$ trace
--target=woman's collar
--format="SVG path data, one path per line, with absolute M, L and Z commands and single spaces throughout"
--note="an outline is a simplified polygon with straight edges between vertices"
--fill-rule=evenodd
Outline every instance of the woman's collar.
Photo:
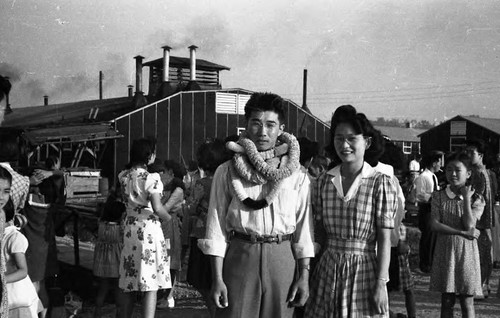
M 463 200 L 463 196 L 462 195 L 458 195 L 452 191 L 450 185 L 447 185 L 446 190 L 445 190 L 447 195 L 450 199 L 454 199 L 458 196 L 460 200 Z
M 364 162 L 363 165 L 362 169 L 360 173 L 361 177 L 363 178 L 367 178 L 371 176 L 375 173 L 376 170 L 370 165 L 366 162 Z M 331 175 L 334 177 L 339 176 L 341 175 L 340 170 L 341 165 L 339 164 L 327 172 L 327 174 Z

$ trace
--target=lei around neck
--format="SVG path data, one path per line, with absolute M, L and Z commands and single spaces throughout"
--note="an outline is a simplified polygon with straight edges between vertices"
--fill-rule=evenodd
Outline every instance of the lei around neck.
M 299 169 L 300 148 L 297 139 L 289 133 L 283 132 L 278 138 L 276 147 L 267 151 L 259 152 L 254 144 L 246 135 L 242 135 L 237 143 L 231 142 L 227 142 L 227 148 L 236 152 L 229 170 L 231 179 L 231 184 L 234 191 L 239 200 L 243 202 L 246 206 L 254 210 L 261 209 L 271 204 L 275 199 L 284 179 L 290 176 Z M 241 179 L 257 184 L 271 183 L 271 190 L 264 199 L 256 200 L 249 198 L 244 189 Z

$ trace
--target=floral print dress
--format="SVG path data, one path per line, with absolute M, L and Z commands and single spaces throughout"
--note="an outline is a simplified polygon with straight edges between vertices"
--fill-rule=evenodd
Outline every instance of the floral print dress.
M 126 291 L 152 291 L 171 288 L 170 268 L 168 250 L 168 243 L 165 239 L 161 227 L 159 217 L 153 210 L 150 199 L 152 193 L 163 193 L 163 185 L 158 173 L 148 173 L 145 167 L 134 167 L 120 173 L 118 177 L 126 207 L 126 215 L 124 225 L 124 244 L 120 259 L 119 277 L 119 287 Z

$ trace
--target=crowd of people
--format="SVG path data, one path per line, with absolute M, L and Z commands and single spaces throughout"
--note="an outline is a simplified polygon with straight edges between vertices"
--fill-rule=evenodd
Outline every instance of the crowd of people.
M 340 106 L 333 113 L 330 130 L 330 145 L 320 150 L 317 143 L 285 132 L 285 101 L 276 94 L 254 92 L 245 107 L 246 131 L 225 140 L 207 139 L 197 150 L 196 160 L 187 165 L 165 158 L 156 158 L 156 140 L 145 138 L 135 140 L 131 146 L 129 163 L 119 174 L 100 215 L 94 254 L 93 273 L 99 284 L 94 315 L 99 318 L 108 292 L 114 291 L 117 317 L 131 317 L 136 299 L 142 300 L 142 317 L 154 317 L 157 309 L 175 307 L 174 291 L 184 259 L 188 260 L 187 281 L 201 293 L 212 317 L 388 317 L 392 314 L 389 307 L 390 292 L 404 291 L 408 317 L 416 317 L 413 275 L 410 266 L 405 213 L 411 205 L 418 209 L 420 271 L 430 274 L 430 290 L 441 293 L 441 317 L 453 317 L 454 302 L 459 299 L 463 317 L 474 317 L 474 300 L 491 296 L 490 279 L 494 263 L 500 261 L 499 219 L 497 214 L 500 162 L 487 169 L 485 163 L 487 156 L 485 144 L 478 140 L 468 140 L 463 151 L 448 153 L 434 151 L 415 158 L 405 167 L 397 149 L 372 124 L 365 115 L 349 105 Z M 54 216 L 64 204 L 64 181 L 61 175 L 59 157 L 48 157 L 44 168 L 18 172 L 10 165 L 18 156 L 18 142 L 4 137 L 0 142 L 0 232 L 3 238 L 0 264 L 1 294 L 0 317 L 45 317 L 50 303 L 44 280 L 57 274 Z M 404 179 L 401 171 L 409 173 Z

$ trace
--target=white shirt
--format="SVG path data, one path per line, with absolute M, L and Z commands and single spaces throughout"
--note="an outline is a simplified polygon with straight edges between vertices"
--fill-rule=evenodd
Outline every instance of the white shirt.
M 277 197 L 271 205 L 259 210 L 253 210 L 248 208 L 239 200 L 232 187 L 229 166 L 232 162 L 228 161 L 217 168 L 213 178 L 209 204 L 205 239 L 198 239 L 198 247 L 207 255 L 224 257 L 227 250 L 229 234 L 232 230 L 247 234 L 266 235 L 289 234 L 294 233 L 292 247 L 296 259 L 314 257 L 313 232 L 313 221 L 311 212 L 310 193 L 310 181 L 306 173 L 302 170 L 297 171 L 283 181 Z M 242 180 L 247 196 L 254 199 L 263 199 L 271 189 L 269 183 L 261 185 Z
M 409 170 L 412 171 L 416 171 L 416 172 L 420 171 L 420 164 L 419 162 L 415 160 L 411 160 L 409 164 Z
M 417 202 L 424 203 L 428 203 L 434 191 L 434 181 L 436 184 L 436 190 L 440 189 L 436 175 L 426 168 L 415 180 L 415 184 L 416 196 Z

